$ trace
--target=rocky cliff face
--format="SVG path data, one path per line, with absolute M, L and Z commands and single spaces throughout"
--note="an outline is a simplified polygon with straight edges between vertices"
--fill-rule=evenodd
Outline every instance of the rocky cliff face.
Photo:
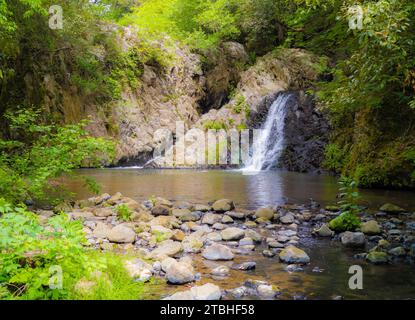
M 291 94 L 295 97 L 289 100 L 286 106 L 286 111 L 284 135 L 285 146 L 279 162 L 274 164 L 274 168 L 281 168 L 296 172 L 321 173 L 321 165 L 324 159 L 324 153 L 329 137 L 329 123 L 323 114 L 316 108 L 312 97 L 305 95 L 303 91 L 293 91 Z M 252 113 L 248 121 L 249 127 L 254 128 L 260 128 L 268 115 L 268 110 L 279 94 L 279 93 L 265 97 L 257 106 L 256 111 Z
M 143 71 L 136 89 L 126 88 L 122 93 L 122 99 L 110 103 L 102 104 L 78 92 L 76 88 L 62 85 L 62 81 L 49 74 L 44 75 L 42 79 L 28 76 L 25 80 L 29 89 L 33 81 L 42 81 L 44 90 L 44 103 L 48 112 L 56 115 L 65 122 L 74 122 L 90 116 L 91 122 L 88 129 L 92 135 L 113 138 L 117 144 L 116 165 L 143 165 L 153 157 L 153 151 L 161 142 L 154 133 L 161 128 L 170 130 L 174 135 L 177 121 L 183 122 L 187 131 L 193 127 L 207 129 L 218 127 L 228 129 L 235 128 L 240 129 L 259 126 L 270 104 L 279 92 L 290 90 L 302 90 L 309 87 L 317 78 L 318 59 L 303 50 L 291 49 L 281 49 L 261 57 L 252 67 L 247 67 L 248 56 L 243 46 L 237 43 L 229 42 L 223 44 L 215 51 L 205 53 L 204 59 L 182 47 L 169 48 L 175 57 L 174 63 L 161 72 L 160 68 L 149 63 L 143 66 Z M 304 144 L 321 147 L 321 140 L 312 140 L 314 136 L 320 136 L 320 116 L 315 112 L 311 103 L 300 102 L 289 118 L 288 133 L 292 138 L 292 142 L 287 151 L 285 163 L 288 170 L 307 171 L 317 169 L 322 153 L 305 150 Z M 126 51 L 139 41 L 127 29 L 120 41 L 120 47 Z M 306 164 L 298 159 L 315 159 Z M 317 132 L 303 128 L 314 128 L 313 123 L 317 128 Z M 64 77 L 71 76 L 62 71 Z

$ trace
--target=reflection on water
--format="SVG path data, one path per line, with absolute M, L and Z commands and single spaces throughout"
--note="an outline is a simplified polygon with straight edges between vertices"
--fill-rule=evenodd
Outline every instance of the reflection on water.
M 94 169 L 92 170 L 80 170 L 81 174 L 93 177 L 102 185 L 103 191 L 112 194 L 119 192 L 129 197 L 139 200 L 147 199 L 153 195 L 164 197 L 171 200 L 180 200 L 192 202 L 209 202 L 221 198 L 228 198 L 234 200 L 239 207 L 249 208 L 286 203 L 308 203 L 311 198 L 323 204 L 336 203 L 337 185 L 336 178 L 326 175 L 311 175 L 279 171 L 265 171 L 255 175 L 244 175 L 241 171 L 235 170 L 224 171 L 216 170 L 203 171 L 199 170 L 151 170 L 129 169 Z M 364 204 L 373 208 L 377 208 L 385 202 L 392 202 L 411 210 L 415 209 L 415 193 L 410 191 L 382 190 L 361 190 L 364 200 Z M 85 198 L 91 195 L 82 186 L 81 182 L 73 182 L 69 181 L 69 188 L 77 193 L 77 198 Z

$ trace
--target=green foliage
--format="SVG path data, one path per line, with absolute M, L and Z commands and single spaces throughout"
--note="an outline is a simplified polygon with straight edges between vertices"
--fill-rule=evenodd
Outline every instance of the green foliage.
M 349 231 L 353 231 L 360 226 L 361 223 L 359 218 L 355 215 L 349 212 L 344 212 L 340 214 L 340 215 L 329 222 L 329 228 L 334 231 L 339 232 Z
M 123 19 L 122 24 L 133 24 L 140 28 L 140 35 L 148 39 L 162 39 L 168 37 L 186 44 L 195 49 L 205 49 L 217 45 L 221 40 L 230 39 L 238 35 L 239 31 L 236 25 L 235 9 L 235 1 L 225 0 L 204 1 L 200 0 L 145 0 L 142 5 L 134 9 L 133 13 Z
M 156 231 L 152 234 L 154 234 L 154 238 L 157 243 L 159 243 L 169 239 L 169 234 L 158 231 Z
M 359 227 L 361 222 L 358 216 L 360 209 L 358 202 L 360 196 L 357 190 L 357 183 L 353 179 L 346 177 L 342 177 L 339 181 L 339 192 L 340 190 L 339 198 L 341 199 L 338 203 L 341 209 L 342 213 L 337 217 L 329 222 L 329 227 L 333 230 L 338 232 L 347 231 L 352 231 Z
M 131 219 L 133 212 L 126 204 L 121 204 L 116 207 L 116 212 L 119 219 L 126 222 L 131 221 Z
M 10 140 L 0 140 L 0 192 L 8 201 L 16 203 L 26 200 L 44 200 L 51 199 L 51 196 L 56 195 L 57 182 L 50 184 L 52 180 L 69 173 L 74 169 L 84 166 L 101 166 L 111 160 L 114 149 L 113 142 L 100 138 L 90 137 L 85 129 L 88 122 L 83 120 L 80 124 L 73 125 L 41 124 L 41 111 L 32 109 L 22 109 L 14 113 L 6 113 L 10 134 Z
M 0 216 L 0 298 L 5 299 L 20 299 L 24 300 L 51 299 L 71 299 L 134 300 L 139 299 L 144 290 L 144 284 L 133 282 L 127 273 L 123 265 L 124 258 L 111 253 L 104 254 L 87 249 L 81 221 L 70 221 L 69 217 L 62 213 L 51 218 L 41 224 L 38 216 L 24 208 L 18 207 L 7 211 Z M 95 283 L 91 290 L 85 291 L 77 289 L 76 284 L 81 280 L 91 281 Z M 62 271 L 62 286 L 59 286 L 59 274 L 56 270 Z M 0 199 L 0 203 L 4 203 L 4 199 Z
M 233 107 L 233 111 L 238 114 L 242 113 L 240 112 L 245 112 L 245 114 L 248 118 L 250 114 L 250 108 L 246 101 L 244 96 L 243 95 L 239 95 L 235 97 L 235 103 Z
M 68 293 L 68 288 L 74 285 L 74 281 L 83 274 L 92 271 L 98 267 L 97 263 L 89 260 L 83 247 L 85 241 L 82 224 L 78 222 L 71 222 L 67 216 L 63 214 L 53 217 L 45 224 L 41 224 L 38 217 L 22 208 L 15 208 L 10 212 L 3 214 L 0 218 L 0 283 L 5 283 L 10 292 L 11 298 L 22 299 L 55 299 L 64 298 Z M 59 266 L 62 270 L 63 284 L 63 290 L 55 290 L 50 288 L 49 281 L 52 275 L 51 268 L 55 266 Z
M 344 165 L 345 157 L 344 153 L 343 152 L 338 145 L 337 145 L 333 143 L 332 144 L 328 144 L 325 151 L 325 158 L 324 165 L 326 168 L 331 170 L 337 173 L 341 173 L 342 170 Z
M 133 281 L 125 269 L 123 262 L 126 258 L 110 253 L 90 253 L 91 259 L 98 259 L 105 266 L 102 270 L 101 274 L 92 273 L 89 277 L 82 278 L 82 280 L 91 281 L 95 283 L 90 290 L 72 290 L 69 294 L 68 298 L 72 300 L 137 300 L 142 299 L 142 296 L 146 290 L 144 283 Z
M 204 129 L 207 130 L 227 130 L 228 128 L 228 127 L 225 122 L 213 120 L 209 120 L 204 123 Z

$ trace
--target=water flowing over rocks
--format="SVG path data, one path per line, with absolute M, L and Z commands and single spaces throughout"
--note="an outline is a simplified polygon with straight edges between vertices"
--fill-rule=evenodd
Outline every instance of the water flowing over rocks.
M 315 237 L 315 241 L 331 241 L 338 244 L 340 250 L 349 250 L 353 259 L 364 259 L 369 263 L 378 265 L 415 260 L 415 238 L 414 231 L 411 227 L 415 219 L 415 214 L 408 214 L 404 212 L 381 215 L 361 213 L 362 225 L 354 232 L 347 231 L 339 234 L 330 229 L 328 222 L 341 213 L 336 210 L 326 210 L 315 204 L 303 205 L 283 205 L 250 210 L 238 208 L 232 200 L 222 199 L 213 204 L 193 204 L 185 202 L 172 202 L 166 199 L 158 198 L 140 203 L 119 194 L 113 196 L 105 195 L 78 202 L 73 208 L 68 208 L 69 218 L 82 221 L 89 246 L 97 250 L 134 253 L 134 258 L 126 259 L 124 266 L 130 277 L 136 281 L 146 282 L 153 278 L 164 279 L 166 285 L 175 286 L 191 284 L 191 289 L 172 294 L 167 299 L 231 298 L 258 297 L 262 299 L 274 299 L 279 297 L 281 290 L 272 283 L 256 280 L 237 282 L 240 276 L 254 272 L 261 274 L 263 262 L 261 258 L 276 264 L 280 262 L 288 265 L 282 269 L 289 274 L 304 272 L 322 273 L 326 271 L 319 267 L 309 254 L 309 239 Z M 132 209 L 130 221 L 123 221 L 117 214 L 117 206 L 129 203 Z M 215 283 L 225 279 L 236 286 L 222 290 Z M 91 290 L 96 283 L 79 283 L 80 290 Z M 39 211 L 39 216 L 48 219 L 54 216 L 55 212 Z M 154 215 L 155 207 L 165 210 L 162 215 Z M 199 285 L 199 281 L 209 279 L 212 283 L 208 285 Z M 93 214 L 96 212 L 105 212 L 105 214 Z M 341 249 L 342 245 L 348 249 Z

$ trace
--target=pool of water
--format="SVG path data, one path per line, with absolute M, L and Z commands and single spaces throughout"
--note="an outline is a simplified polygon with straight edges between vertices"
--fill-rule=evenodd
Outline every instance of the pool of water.
M 222 289 L 232 289 L 240 286 L 248 279 L 264 280 L 282 289 L 281 299 L 290 299 L 297 297 L 311 299 L 330 299 L 337 295 L 349 299 L 415 299 L 415 266 L 404 263 L 376 266 L 353 258 L 354 254 L 362 252 L 358 250 L 345 249 L 339 242 L 308 237 L 301 239 L 301 247 L 310 255 L 311 263 L 303 271 L 291 273 L 284 270 L 286 265 L 278 262 L 278 258 L 265 258 L 261 253 L 264 248 L 258 248 L 248 255 L 237 256 L 235 263 L 246 261 L 255 261 L 257 265 L 256 271 L 239 271 L 232 270 L 229 278 L 219 280 L 210 278 L 209 271 L 216 266 L 222 264 L 232 265 L 232 263 L 214 262 L 204 260 L 198 255 L 194 256 L 197 271 L 203 276 L 199 284 L 210 282 L 218 284 Z M 336 203 L 337 179 L 327 175 L 310 175 L 276 171 L 262 172 L 256 175 L 246 175 L 239 171 L 160 170 L 120 169 L 103 169 L 101 170 L 80 170 L 79 173 L 95 178 L 102 186 L 102 191 L 112 194 L 119 192 L 126 196 L 139 200 L 147 199 L 154 195 L 177 201 L 187 201 L 193 203 L 206 203 L 222 198 L 233 199 L 238 207 L 251 209 L 263 206 L 290 203 L 304 204 L 309 202 L 311 198 L 323 205 Z M 415 210 L 415 193 L 410 191 L 382 190 L 361 190 L 363 204 L 375 210 L 388 201 L 410 210 Z M 350 276 L 349 267 L 356 264 L 361 265 L 364 271 L 363 290 L 350 290 L 348 284 Z M 146 297 L 150 299 L 158 299 L 177 291 L 184 291 L 185 287 L 162 284 Z M 68 181 L 69 189 L 77 193 L 77 198 L 81 199 L 91 196 L 79 181 Z M 266 237 L 270 230 L 261 230 Z M 318 268 L 323 272 L 313 272 L 314 267 Z
M 96 179 L 102 185 L 102 191 L 112 194 L 120 192 L 124 195 L 137 200 L 144 200 L 154 195 L 176 201 L 181 200 L 196 203 L 210 202 L 222 198 L 228 198 L 234 200 L 237 206 L 245 208 L 253 208 L 284 203 L 309 203 L 310 198 L 324 205 L 336 203 L 336 196 L 338 191 L 337 178 L 327 175 L 312 175 L 280 171 L 266 171 L 253 175 L 247 175 L 238 170 L 211 170 L 207 171 L 191 170 L 153 170 L 131 169 L 90 169 L 78 171 L 79 173 Z M 415 210 L 415 192 L 410 191 L 385 190 L 361 190 L 363 204 L 374 209 L 387 202 L 395 203 L 409 210 Z M 77 198 L 85 198 L 91 195 L 82 185 L 80 181 L 68 181 L 69 188 L 77 193 Z

